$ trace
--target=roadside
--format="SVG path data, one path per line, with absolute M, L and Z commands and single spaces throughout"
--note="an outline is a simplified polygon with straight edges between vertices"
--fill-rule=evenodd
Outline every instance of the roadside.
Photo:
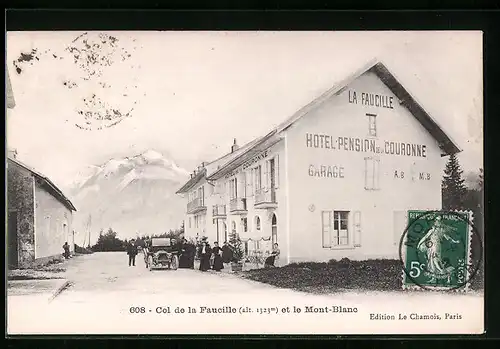
M 7 280 L 7 294 L 10 296 L 28 295 L 39 294 L 44 294 L 49 297 L 57 295 L 64 289 L 71 285 L 68 279 L 67 271 L 69 266 L 79 259 L 80 254 L 76 254 L 69 259 L 57 258 L 43 265 L 36 266 L 28 269 L 16 269 L 8 271 Z

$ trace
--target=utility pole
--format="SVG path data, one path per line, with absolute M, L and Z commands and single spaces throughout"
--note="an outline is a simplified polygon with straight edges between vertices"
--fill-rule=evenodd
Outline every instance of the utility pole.
M 91 224 L 92 218 L 90 213 L 89 215 L 86 223 L 87 228 L 88 238 L 88 243 L 87 248 L 90 248 L 91 229 Z M 83 246 L 84 248 L 86 247 L 84 246 Z M 85 246 L 85 241 L 84 244 Z

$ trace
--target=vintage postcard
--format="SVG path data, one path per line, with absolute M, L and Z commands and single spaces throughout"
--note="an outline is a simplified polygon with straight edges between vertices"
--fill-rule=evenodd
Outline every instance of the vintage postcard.
M 7 334 L 330 334 L 480 334 L 484 332 L 483 211 L 483 82 L 482 33 L 473 31 L 399 32 L 206 32 L 154 31 L 72 32 L 8 32 L 6 53 L 7 199 L 6 262 L 8 273 L 7 292 Z

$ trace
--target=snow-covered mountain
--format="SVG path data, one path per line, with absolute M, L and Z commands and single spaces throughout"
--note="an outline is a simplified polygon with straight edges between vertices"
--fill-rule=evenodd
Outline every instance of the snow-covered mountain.
M 179 166 L 173 161 L 154 150 L 149 150 L 141 154 L 130 157 L 111 159 L 99 166 L 90 166 L 81 172 L 70 190 L 69 195 L 77 208 L 74 221 L 74 228 L 80 235 L 87 230 L 87 221 L 91 216 L 91 230 L 94 237 L 101 228 L 105 230 L 111 227 L 122 237 L 135 237 L 137 233 L 142 234 L 159 233 L 178 228 L 182 220 L 185 209 L 185 203 L 175 192 L 189 177 L 189 172 Z

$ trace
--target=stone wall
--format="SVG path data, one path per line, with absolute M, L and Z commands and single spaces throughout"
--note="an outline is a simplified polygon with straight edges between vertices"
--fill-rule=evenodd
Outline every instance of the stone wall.
M 13 210 L 17 211 L 18 221 L 18 256 L 19 268 L 29 268 L 33 263 L 35 258 L 34 241 L 34 181 L 31 173 L 13 162 L 8 161 L 8 170 L 7 205 L 9 211 Z

